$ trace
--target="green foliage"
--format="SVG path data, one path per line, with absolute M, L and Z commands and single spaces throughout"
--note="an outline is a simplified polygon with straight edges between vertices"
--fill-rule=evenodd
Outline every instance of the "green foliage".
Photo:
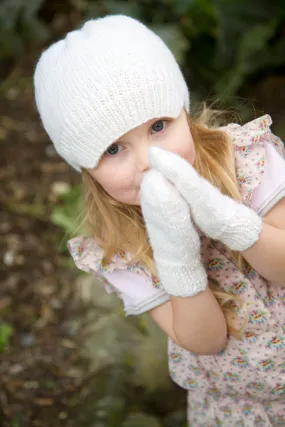
M 202 97 L 210 95 L 214 98 L 219 98 L 224 101 L 237 95 L 247 81 L 262 73 L 273 72 L 277 68 L 285 65 L 285 58 L 282 54 L 285 50 L 285 40 L 281 33 L 282 26 L 285 21 L 285 6 L 278 0 L 214 0 L 147 0 L 143 2 L 133 1 L 122 1 L 116 2 L 107 0 L 99 2 L 89 2 L 83 11 L 84 17 L 91 17 L 94 12 L 93 4 L 96 4 L 98 16 L 107 13 L 126 13 L 141 20 L 150 26 L 163 38 L 173 51 L 177 59 L 180 63 L 188 80 L 198 89 Z
M 74 186 L 68 191 L 60 196 L 60 203 L 55 206 L 52 211 L 50 218 L 51 222 L 56 225 L 60 227 L 64 232 L 64 236 L 59 243 L 58 250 L 61 252 L 67 252 L 67 240 L 74 236 L 85 233 L 81 224 L 82 220 L 82 198 L 80 188 L 79 186 Z
M 51 33 L 47 26 L 39 19 L 38 15 L 40 8 L 43 4 L 45 0 L 2 0 L 0 3 L 0 57 L 15 56 L 22 53 L 28 43 L 29 44 L 37 39 L 37 43 L 47 40 Z
M 2 352 L 8 347 L 9 343 L 14 331 L 12 326 L 10 324 L 4 323 L 0 323 L 0 352 Z
M 80 210 L 82 206 L 81 192 L 79 186 L 74 186 L 67 192 L 61 195 L 61 203 L 55 206 L 51 215 L 51 222 L 60 227 L 69 235 L 73 234 L 76 229 L 80 228 Z
M 233 1 L 217 0 L 217 17 L 219 32 L 217 43 L 217 53 L 215 65 L 221 74 L 221 79 L 217 80 L 215 92 L 220 95 L 224 99 L 229 97 L 235 95 L 245 82 L 249 78 L 262 72 L 267 72 L 285 64 L 284 58 L 280 53 L 285 51 L 285 41 L 283 37 L 279 37 L 278 34 L 285 19 L 285 6 L 281 7 L 281 2 L 277 1 L 261 0 L 252 0 L 249 2 L 245 0 Z
M 54 0 L 3 0 L 0 4 L 0 57 L 17 54 L 32 40 L 37 43 L 41 43 L 52 36 L 52 24 L 59 15 L 68 22 L 68 14 L 78 14 L 78 26 L 87 19 L 94 18 L 108 14 L 126 14 L 141 20 L 154 29 L 169 45 L 180 63 L 189 82 L 202 99 L 209 96 L 223 100 L 236 96 L 247 82 L 261 75 L 274 74 L 276 70 L 285 66 L 285 40 L 281 33 L 285 22 L 285 3 L 278 0 L 210 0 L 132 0 L 65 0 L 59 3 Z M 62 14 L 62 6 L 67 13 Z

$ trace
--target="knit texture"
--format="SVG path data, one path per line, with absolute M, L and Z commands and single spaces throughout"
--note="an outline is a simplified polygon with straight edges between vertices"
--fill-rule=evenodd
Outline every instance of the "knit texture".
M 151 170 L 145 174 L 141 188 L 141 206 L 148 233 L 151 246 L 153 250 L 155 262 L 161 282 L 166 292 L 172 295 L 185 297 L 194 295 L 206 289 L 207 283 L 207 276 L 203 265 L 200 259 L 200 238 L 191 220 L 189 207 L 186 202 L 171 183 L 165 179 L 161 173 Z
M 180 69 L 172 53 L 161 39 L 153 32 L 135 19 L 121 15 L 113 15 L 86 22 L 81 29 L 68 33 L 65 38 L 51 45 L 41 56 L 36 67 L 34 81 L 36 103 L 45 129 L 53 142 L 58 153 L 78 171 L 82 168 L 92 168 L 96 166 L 101 156 L 110 145 L 125 133 L 139 125 L 153 118 L 166 117 L 176 118 L 184 107 L 189 112 L 190 105 L 188 89 Z
M 153 146 L 150 150 L 150 161 L 151 167 L 163 174 L 176 188 L 188 203 L 194 223 L 210 238 L 220 241 L 232 250 L 243 251 L 251 247 L 259 238 L 262 228 L 262 220 L 254 210 L 240 203 L 221 193 L 220 190 L 198 174 L 196 170 L 187 162 L 182 158 L 175 154 Z

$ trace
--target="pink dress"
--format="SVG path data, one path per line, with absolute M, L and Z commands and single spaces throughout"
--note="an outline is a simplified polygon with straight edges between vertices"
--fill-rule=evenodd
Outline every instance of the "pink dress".
M 188 424 L 194 427 L 233 426 L 274 426 L 285 425 L 285 289 L 267 281 L 254 270 L 240 271 L 223 245 L 218 242 L 213 242 L 205 236 L 201 236 L 202 250 L 202 259 L 209 277 L 215 279 L 221 289 L 241 296 L 246 301 L 249 319 L 243 340 L 238 340 L 230 335 L 226 348 L 217 355 L 199 356 L 184 349 L 169 339 L 169 371 L 173 380 L 188 391 Z M 285 195 L 285 168 L 283 143 L 270 132 L 271 118 L 266 115 L 243 126 L 231 124 L 222 129 L 232 137 L 235 150 L 237 175 L 244 203 L 256 210 L 262 217 Z M 111 263 L 103 268 L 101 262 L 103 253 L 92 238 L 79 237 L 69 241 L 69 249 L 78 267 L 85 271 L 91 272 L 101 279 L 108 292 L 116 292 L 123 301 L 126 314 L 139 314 L 163 303 L 169 299 L 158 279 L 154 277 L 140 264 L 128 265 L 131 255 L 127 253 L 116 253 Z

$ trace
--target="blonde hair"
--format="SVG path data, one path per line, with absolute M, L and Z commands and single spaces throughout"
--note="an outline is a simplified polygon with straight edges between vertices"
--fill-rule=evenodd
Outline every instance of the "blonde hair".
M 104 251 L 103 265 L 109 263 L 114 253 L 118 251 L 125 251 L 133 254 L 132 262 L 140 262 L 148 268 L 153 275 L 157 275 L 152 253 L 140 207 L 127 205 L 117 201 L 107 194 L 100 184 L 93 179 L 87 170 L 82 170 L 82 177 L 85 196 L 85 215 L 84 222 L 90 230 L 97 243 Z M 187 114 L 188 121 L 195 147 L 195 159 L 194 166 L 200 175 L 204 177 L 221 190 L 221 192 L 237 200 L 241 200 L 235 170 L 235 163 L 232 140 L 225 133 L 218 129 L 219 113 L 204 107 L 198 117 L 194 119 Z M 218 284 L 209 279 L 209 285 L 224 313 L 227 323 L 229 333 L 237 338 L 241 337 L 247 320 L 246 315 L 242 325 L 237 326 L 237 321 L 240 325 L 238 312 L 245 309 L 245 303 L 240 297 L 220 290 Z M 232 253 L 237 262 L 242 266 L 242 260 L 239 254 Z

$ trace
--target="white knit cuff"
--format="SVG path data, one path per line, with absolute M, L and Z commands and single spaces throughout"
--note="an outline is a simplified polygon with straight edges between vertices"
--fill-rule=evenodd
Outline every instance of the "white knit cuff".
M 159 265 L 159 274 L 161 282 L 166 292 L 171 295 L 176 296 L 180 296 L 184 297 L 193 296 L 205 290 L 207 286 L 208 280 L 207 275 L 205 269 L 203 265 L 198 259 L 196 263 L 192 263 L 188 265 L 182 264 L 174 264 L 166 263 L 160 260 L 157 264 Z

